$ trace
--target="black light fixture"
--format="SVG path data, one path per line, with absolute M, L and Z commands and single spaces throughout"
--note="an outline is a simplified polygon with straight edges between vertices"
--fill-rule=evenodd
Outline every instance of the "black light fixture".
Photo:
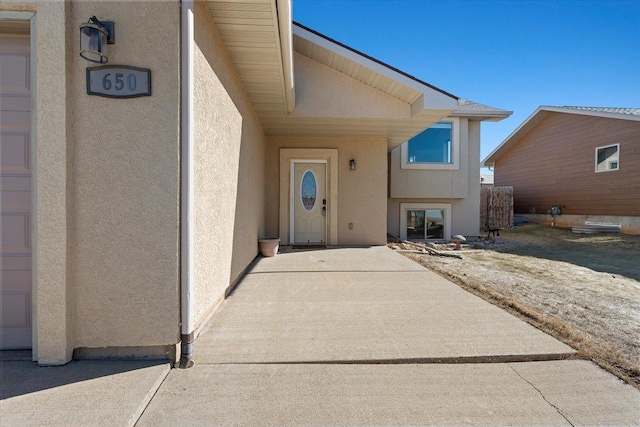
M 106 51 L 106 45 L 115 43 L 114 25 L 114 21 L 100 21 L 93 15 L 89 21 L 80 25 L 80 56 L 90 62 L 101 64 L 107 63 L 108 59 Z
M 356 170 L 356 163 L 354 159 L 351 159 L 349 162 L 350 170 Z

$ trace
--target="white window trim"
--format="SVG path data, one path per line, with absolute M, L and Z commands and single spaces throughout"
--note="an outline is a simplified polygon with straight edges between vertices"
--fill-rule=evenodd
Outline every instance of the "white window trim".
M 595 164 L 594 168 L 596 173 L 610 172 L 614 171 L 618 171 L 620 168 L 620 153 L 621 155 L 620 147 L 620 143 L 616 143 L 598 147 L 595 148 L 595 152 L 594 161 Z M 617 148 L 618 158 L 618 164 L 616 169 L 608 169 L 599 171 L 598 168 L 598 150 L 603 149 L 609 148 L 614 146 Z
M 459 170 L 460 158 L 460 122 L 458 118 L 446 118 L 438 121 L 440 122 L 452 122 L 452 163 L 408 163 L 408 141 L 405 141 L 401 146 L 401 169 L 435 170 Z
M 406 214 L 407 210 L 444 210 L 444 236 L 445 240 L 451 240 L 451 204 L 437 203 L 400 203 L 400 237 L 403 241 L 407 239 L 407 234 L 406 230 L 407 226 L 407 216 Z M 436 241 L 440 239 L 432 239 Z

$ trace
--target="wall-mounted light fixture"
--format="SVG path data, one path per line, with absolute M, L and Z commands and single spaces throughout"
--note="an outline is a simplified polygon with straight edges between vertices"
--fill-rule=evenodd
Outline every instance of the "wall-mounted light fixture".
M 350 170 L 356 170 L 356 163 L 354 159 L 351 159 L 349 162 Z
M 88 22 L 80 25 L 80 56 L 88 61 L 95 63 L 104 64 L 108 62 L 106 50 L 106 45 L 115 43 L 114 21 L 100 21 L 93 15 Z

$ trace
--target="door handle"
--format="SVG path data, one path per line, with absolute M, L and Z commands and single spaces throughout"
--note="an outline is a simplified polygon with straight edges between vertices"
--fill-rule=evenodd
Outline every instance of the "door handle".
M 322 209 L 322 215 L 325 216 L 326 216 L 326 206 L 323 206 Z
M 327 202 L 326 204 L 326 199 L 323 199 L 322 204 L 323 202 L 323 206 L 326 206 Z

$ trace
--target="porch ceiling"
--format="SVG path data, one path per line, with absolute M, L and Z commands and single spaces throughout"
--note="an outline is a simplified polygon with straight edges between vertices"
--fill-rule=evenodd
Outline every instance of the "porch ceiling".
M 274 0 L 206 0 L 207 4 L 249 98 L 264 130 L 267 135 L 387 137 L 389 150 L 394 148 L 452 112 L 457 106 L 456 98 L 385 65 L 357 52 L 346 52 L 347 47 L 329 39 L 321 40 L 322 36 L 296 24 L 292 35 L 294 51 L 408 104 L 412 113 L 405 118 L 327 117 L 311 117 L 287 111 L 283 56 L 278 18 L 278 7 L 287 3 Z M 364 58 L 364 63 L 358 63 L 358 54 Z M 337 51 L 331 50 L 336 45 Z M 431 108 L 425 106 L 433 103 Z

